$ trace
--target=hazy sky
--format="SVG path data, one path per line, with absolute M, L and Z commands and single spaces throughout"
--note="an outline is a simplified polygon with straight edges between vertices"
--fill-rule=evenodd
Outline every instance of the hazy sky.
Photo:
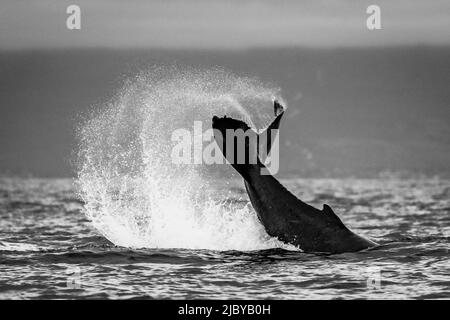
M 65 47 L 170 48 L 228 48 L 303 46 L 318 47 L 424 44 L 433 45 L 450 45 L 450 1 L 446 0 L 369 0 L 356 1 L 332 0 L 327 1 L 313 0 L 308 1 L 288 0 L 277 1 L 207 0 L 192 1 L 182 0 L 121 1 L 117 0 L 38 0 L 34 1 L 2 0 L 0 6 L 0 49 L 44 48 Z M 366 27 L 366 7 L 374 3 L 381 7 L 382 30 L 369 31 Z M 66 9 L 71 3 L 81 6 L 81 30 L 71 31 L 66 28 Z

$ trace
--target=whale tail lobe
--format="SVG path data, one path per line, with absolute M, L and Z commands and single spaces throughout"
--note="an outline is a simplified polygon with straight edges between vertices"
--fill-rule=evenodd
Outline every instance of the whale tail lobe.
M 248 181 L 248 174 L 250 170 L 260 168 L 265 160 L 261 149 L 265 148 L 265 155 L 267 156 L 271 150 L 278 132 L 279 125 L 284 112 L 284 107 L 275 100 L 274 103 L 274 112 L 276 117 L 268 127 L 263 131 L 258 133 L 247 125 L 244 121 L 231 118 L 225 116 L 220 118 L 215 115 L 212 120 L 212 127 L 214 130 L 214 137 L 219 147 L 227 161 Z

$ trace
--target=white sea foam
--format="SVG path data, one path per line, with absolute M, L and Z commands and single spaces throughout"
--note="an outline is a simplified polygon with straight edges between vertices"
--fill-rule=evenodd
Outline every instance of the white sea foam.
M 256 128 L 264 127 L 272 117 L 272 99 L 278 96 L 280 90 L 263 85 L 255 79 L 239 77 L 219 69 L 203 71 L 173 67 L 158 67 L 140 75 L 127 83 L 114 100 L 95 114 L 80 127 L 79 178 L 80 193 L 85 203 L 86 214 L 98 231 L 115 244 L 128 247 L 212 249 L 217 250 L 252 250 L 286 246 L 267 235 L 251 207 L 221 201 L 217 190 L 211 191 L 219 178 L 211 178 L 208 172 L 214 169 L 205 165 L 174 165 L 170 158 L 172 146 L 171 135 L 175 129 L 192 127 L 194 121 L 201 121 L 210 126 L 212 116 L 225 114 L 243 119 Z
M 0 251 L 38 251 L 42 249 L 36 245 L 27 243 L 15 243 L 3 241 L 0 241 Z

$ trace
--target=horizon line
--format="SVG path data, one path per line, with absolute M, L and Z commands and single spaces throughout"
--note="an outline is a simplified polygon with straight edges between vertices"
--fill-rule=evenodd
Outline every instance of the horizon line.
M 257 46 L 230 48 L 230 47 L 171 47 L 160 46 L 150 47 L 142 46 L 130 47 L 108 46 L 61 46 L 47 47 L 1 48 L 0 46 L 0 53 L 34 52 L 63 51 L 116 51 L 120 52 L 127 51 L 166 51 L 217 52 L 239 52 L 262 51 L 293 50 L 318 51 L 375 50 L 416 49 L 450 49 L 450 44 L 413 44 L 365 45 L 358 46 L 350 45 L 328 46 L 289 45 L 287 46 Z

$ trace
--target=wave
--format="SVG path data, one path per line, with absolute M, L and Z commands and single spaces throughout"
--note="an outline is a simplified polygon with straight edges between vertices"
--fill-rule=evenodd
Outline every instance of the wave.
M 9 252 L 20 252 L 35 251 L 39 251 L 41 250 L 37 245 L 25 243 L 14 243 L 10 242 L 0 241 L 0 252 L 4 251 Z

